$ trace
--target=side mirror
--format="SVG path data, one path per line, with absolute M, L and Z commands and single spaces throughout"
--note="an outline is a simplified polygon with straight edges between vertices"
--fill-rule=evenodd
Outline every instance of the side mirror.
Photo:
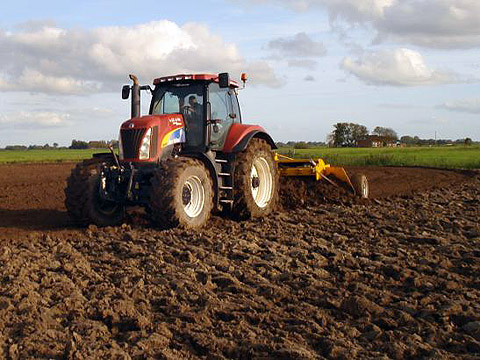
M 222 88 L 228 88 L 230 84 L 229 73 L 221 73 L 218 75 L 219 83 L 219 87 Z
M 124 100 L 129 98 L 130 92 L 130 86 L 128 85 L 124 85 L 122 88 L 122 99 L 124 99 Z

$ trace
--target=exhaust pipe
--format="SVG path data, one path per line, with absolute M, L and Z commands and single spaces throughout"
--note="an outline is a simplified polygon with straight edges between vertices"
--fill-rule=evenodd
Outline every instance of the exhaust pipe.
M 129 76 L 132 81 L 133 81 L 133 85 L 131 89 L 132 94 L 131 103 L 131 118 L 139 117 L 140 115 L 140 86 L 138 80 L 138 78 L 134 75 L 130 74 Z

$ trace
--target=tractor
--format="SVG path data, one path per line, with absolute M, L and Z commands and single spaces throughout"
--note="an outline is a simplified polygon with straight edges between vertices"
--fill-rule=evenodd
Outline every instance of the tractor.
M 153 89 L 148 85 L 140 85 L 136 76 L 130 75 L 133 85 L 125 85 L 122 89 L 122 99 L 131 98 L 131 118 L 123 123 L 120 128 L 118 156 L 115 152 L 97 154 L 77 165 L 72 171 L 66 186 L 66 208 L 71 218 L 79 225 L 115 226 L 123 222 L 126 207 L 143 206 L 155 225 L 164 228 L 180 226 L 186 228 L 198 228 L 206 224 L 212 212 L 226 212 L 239 219 L 265 216 L 273 211 L 278 200 L 280 171 L 274 152 L 276 146 L 272 138 L 261 126 L 243 124 L 238 99 L 239 83 L 231 79 L 228 73 L 214 74 L 193 74 L 162 77 L 155 79 Z M 141 91 L 151 91 L 152 97 L 148 115 L 142 116 L 140 112 Z M 243 88 L 247 75 L 242 74 Z

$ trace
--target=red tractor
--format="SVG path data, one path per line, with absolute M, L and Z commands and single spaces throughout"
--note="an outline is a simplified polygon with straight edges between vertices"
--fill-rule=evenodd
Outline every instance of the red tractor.
M 278 198 L 279 174 L 272 149 L 276 148 L 274 141 L 261 126 L 242 124 L 241 113 L 237 97 L 239 84 L 230 79 L 228 72 L 217 75 L 178 75 L 154 79 L 154 90 L 147 86 L 140 86 L 136 77 L 130 74 L 134 86 L 125 85 L 122 90 L 122 98 L 127 99 L 131 94 L 131 119 L 121 124 L 119 142 L 119 154 L 96 154 L 73 169 L 66 188 L 66 207 L 73 220 L 82 225 L 95 224 L 101 226 L 117 225 L 123 221 L 126 206 L 143 206 L 156 224 L 161 227 L 183 226 L 189 228 L 198 228 L 206 223 L 212 212 L 229 212 L 239 218 L 257 217 L 269 214 L 274 208 Z M 149 115 L 140 115 L 140 94 L 141 90 L 150 90 L 152 94 Z

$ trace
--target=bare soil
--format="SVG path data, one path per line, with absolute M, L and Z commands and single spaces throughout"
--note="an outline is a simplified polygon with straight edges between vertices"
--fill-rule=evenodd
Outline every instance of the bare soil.
M 373 200 L 359 201 L 342 189 L 323 182 L 311 183 L 291 179 L 282 183 L 282 209 L 268 218 L 239 222 L 214 216 L 206 229 L 196 232 L 177 229 L 158 231 L 134 214 L 121 228 L 74 228 L 65 212 L 63 188 L 73 164 L 50 164 L 46 165 L 0 165 L 0 358 L 107 359 L 252 358 L 301 359 L 336 358 L 480 358 L 480 178 L 477 172 L 460 172 L 418 168 L 348 168 L 350 172 L 364 172 L 369 178 Z

